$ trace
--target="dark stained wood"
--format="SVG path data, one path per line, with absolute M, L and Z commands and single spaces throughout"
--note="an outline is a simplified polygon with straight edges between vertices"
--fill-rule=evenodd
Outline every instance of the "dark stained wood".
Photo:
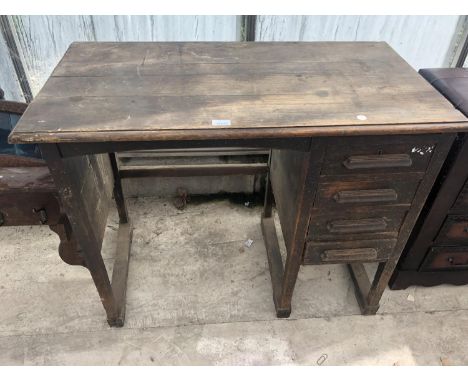
M 291 301 L 297 277 L 302 260 L 310 212 L 315 196 L 317 183 L 324 154 L 325 146 L 323 140 L 316 139 L 311 142 L 310 150 L 307 155 L 289 150 L 273 150 L 270 159 L 270 172 L 273 194 L 280 218 L 280 222 L 287 249 L 287 256 L 281 283 L 281 293 L 275 297 L 276 305 L 276 312 L 278 317 L 289 317 L 291 310 Z M 265 208 L 264 216 L 270 212 L 273 197 L 267 195 L 265 199 Z M 267 247 L 273 245 L 271 241 L 277 240 L 275 231 L 273 235 L 263 236 Z
M 312 42 L 290 43 L 191 43 L 174 42 L 170 43 L 73 43 L 44 87 L 28 108 L 10 138 L 11 142 L 37 142 L 130 141 L 189 139 L 193 140 L 258 138 L 301 137 L 341 135 L 386 134 L 468 130 L 468 121 L 385 43 Z
M 455 138 L 455 134 L 446 134 L 440 136 L 439 142 L 436 145 L 425 175 L 421 181 L 411 205 L 400 229 L 398 239 L 392 254 L 387 262 L 379 264 L 378 268 L 374 277 L 369 294 L 366 300 L 367 305 L 371 307 L 378 305 L 381 297 L 391 277 L 418 217 L 442 167 L 449 151 Z
M 368 305 L 366 299 L 369 293 L 371 288 L 371 284 L 364 266 L 362 263 L 351 263 L 347 265 L 350 272 L 351 278 L 355 286 L 355 292 L 356 298 L 360 307 L 362 314 L 367 315 L 372 315 L 376 313 L 379 308 L 379 304 L 374 305 L 372 306 Z
M 112 170 L 113 180 L 114 183 L 113 188 L 113 194 L 119 216 L 119 220 L 121 224 L 126 223 L 129 221 L 127 208 L 125 203 L 122 185 L 121 180 L 121 173 L 117 161 L 115 153 L 109 153 L 109 158 Z
M 302 207 L 298 202 L 302 194 L 305 181 L 306 169 L 311 165 L 307 162 L 310 154 L 291 150 L 272 150 L 270 161 L 270 179 L 274 193 L 274 198 L 281 224 L 284 238 L 286 246 L 289 251 L 293 242 L 293 238 L 295 226 L 295 221 L 300 214 L 298 210 Z
M 466 182 L 464 186 L 461 191 L 460 191 L 456 200 L 454 204 L 451 209 L 451 211 L 462 212 L 468 212 L 468 182 Z M 464 165 L 467 162 L 463 162 L 464 159 L 460 159 L 460 166 Z M 456 188 L 456 185 L 451 186 Z M 460 178 L 461 181 L 464 178 Z
M 314 205 L 315 208 L 337 209 L 350 208 L 354 206 L 377 205 L 410 205 L 412 201 L 417 188 L 424 173 L 410 173 L 408 174 L 387 174 L 383 177 L 382 174 L 361 176 L 347 176 L 340 178 L 321 177 L 317 195 Z
M 462 244 L 468 244 L 468 216 L 449 215 L 445 221 L 440 231 L 435 240 L 437 244 L 455 245 Z
M 210 148 L 215 147 L 218 149 L 221 147 L 244 147 L 248 142 L 252 147 L 265 148 L 275 148 L 279 149 L 286 148 L 307 152 L 310 146 L 310 139 L 299 138 L 277 139 L 266 138 L 246 141 L 247 137 L 243 139 L 232 140 L 223 138 L 219 140 L 206 140 L 196 141 L 183 139 L 176 141 L 144 141 L 122 142 L 100 142 L 78 143 L 61 143 L 60 146 L 63 157 L 71 157 L 79 155 L 102 153 L 106 153 L 114 151 L 119 152 L 136 150 L 161 149 L 165 150 L 170 149 L 175 149 Z
M 58 187 L 61 203 L 69 219 L 78 242 L 82 250 L 82 254 L 93 279 L 107 314 L 108 322 L 112 323 L 119 319 L 119 313 L 117 304 L 105 266 L 100 252 L 102 241 L 103 230 L 102 225 L 106 221 L 103 217 L 106 213 L 99 206 L 99 196 L 94 193 L 99 192 L 97 183 L 93 181 L 96 168 L 92 169 L 89 157 L 81 157 L 62 159 L 57 146 L 53 144 L 48 145 L 41 145 L 41 151 L 45 160 L 46 160 L 55 183 Z M 94 209 L 89 208 L 90 204 L 98 208 Z M 86 187 L 87 179 L 90 179 Z
M 350 209 L 346 208 L 331 211 L 324 209 L 313 209 L 310 214 L 314 217 L 310 221 L 307 239 L 310 241 L 333 241 L 348 240 L 381 239 L 389 239 L 396 238 L 403 220 L 407 211 L 407 207 L 397 206 L 371 206 Z
M 426 271 L 422 272 L 418 270 L 414 271 L 410 270 L 396 270 L 392 276 L 391 281 L 389 284 L 389 288 L 393 290 L 398 290 L 405 289 L 412 285 L 418 285 L 428 287 L 446 284 L 459 285 L 463 285 L 467 283 L 468 275 L 468 270 L 457 269 L 454 273 L 453 269 L 448 271 L 442 270 Z
M 421 271 L 442 269 L 443 270 L 457 270 L 461 269 L 468 270 L 468 246 L 462 247 L 464 246 L 432 246 L 421 267 Z
M 384 290 L 454 138 L 451 132 L 468 130 L 468 120 L 457 111 L 385 43 L 106 43 L 72 44 L 42 91 L 32 103 L 10 137 L 11 142 L 39 142 L 58 188 L 63 207 L 69 218 L 85 262 L 93 277 L 111 325 L 122 325 L 130 238 L 123 240 L 116 284 L 111 285 L 100 254 L 102 234 L 113 188 L 122 217 L 125 200 L 119 190 L 120 171 L 114 163 L 113 178 L 107 153 L 134 149 L 226 147 L 272 147 L 269 180 L 262 223 L 272 281 L 277 317 L 289 317 L 292 297 L 300 265 L 304 262 L 324 263 L 357 262 L 349 268 L 363 314 L 375 314 Z M 331 221 L 339 240 L 329 237 L 307 242 L 307 237 L 317 218 L 335 217 L 342 211 L 341 218 Z M 283 267 L 272 216 L 273 198 L 276 204 L 288 253 Z M 354 236 L 371 224 L 367 218 L 379 228 L 390 223 L 392 236 L 366 238 Z M 376 211 L 388 208 L 402 214 L 393 220 L 385 220 L 385 216 L 364 216 L 356 223 L 357 216 L 373 206 Z M 361 262 L 379 261 L 378 269 L 371 284 Z
M 41 167 L 0 167 L 0 191 L 2 194 L 11 193 L 34 193 L 38 192 L 47 193 L 57 193 L 54 182 L 47 167 L 43 166 Z
M 308 242 L 304 254 L 304 264 L 340 263 L 365 262 L 378 262 L 387 260 L 390 256 L 396 243 L 396 240 L 361 240 L 357 241 L 327 242 Z
M 459 285 L 468 283 L 468 275 L 467 268 L 468 262 L 466 233 L 468 217 L 468 136 L 464 134 L 459 134 L 447 158 L 443 168 L 427 201 L 424 210 L 414 228 L 412 234 L 389 284 L 391 289 L 404 289 L 411 285 L 418 285 L 431 286 L 446 283 Z M 455 69 L 425 69 L 420 71 L 421 75 L 466 115 L 468 111 L 466 102 L 468 98 L 468 71 L 462 68 Z
M 6 112 L 16 114 L 23 114 L 26 109 L 28 105 L 27 103 L 13 101 L 1 100 L 0 98 L 0 112 Z
M 449 211 L 453 212 L 458 211 L 463 212 L 463 196 L 459 197 L 467 181 L 468 173 L 466 163 L 468 163 L 468 141 L 466 137 L 452 149 L 449 160 L 439 178 L 440 183 L 435 191 L 439 197 L 433 197 L 431 204 L 427 209 L 422 217 L 417 230 L 421 233 L 416 235 L 408 245 L 399 265 L 399 269 L 408 270 L 417 270 L 420 266 L 433 241 L 437 235 Z
M 233 175 L 237 175 L 242 174 L 247 175 L 264 174 L 268 172 L 268 167 L 266 164 L 256 163 L 250 164 L 217 164 L 211 165 L 207 164 L 189 165 L 165 166 L 125 166 L 119 170 L 121 178 L 148 177 L 152 177 L 156 176 L 163 177 L 206 176 Z
M 437 141 L 438 137 L 430 134 L 420 136 L 416 139 L 412 136 L 389 136 L 384 138 L 374 139 L 367 137 L 354 137 L 347 140 L 339 141 L 334 145 L 329 147 L 326 154 L 322 175 L 344 174 L 370 174 L 372 173 L 381 174 L 383 170 L 386 174 L 392 173 L 413 172 L 425 172 L 432 154 L 434 146 Z
M 34 158 L 18 156 L 19 155 L 0 154 L 0 168 L 11 167 L 46 167 L 45 163 L 42 159 L 38 159 Z
M 70 265 L 78 265 L 86 267 L 86 262 L 83 256 L 81 249 L 78 244 L 72 230 L 71 225 L 66 215 L 62 214 L 58 223 L 49 226 L 51 230 L 55 232 L 59 236 L 60 240 L 59 249 L 59 255 L 64 262 Z
M 273 217 L 267 217 L 265 213 L 263 213 L 261 221 L 262 232 L 265 242 L 268 262 L 273 292 L 273 299 L 278 318 L 289 317 L 290 311 L 291 310 L 285 309 L 281 306 L 281 299 L 282 285 L 284 269 L 274 223 Z
M 126 308 L 126 295 L 128 274 L 130 258 L 130 252 L 133 234 L 133 229 L 131 223 L 129 221 L 120 223 L 117 235 L 117 246 L 116 255 L 113 268 L 112 281 L 112 288 L 115 297 L 117 308 L 117 318 L 109 321 L 110 326 L 122 327 L 124 325 Z

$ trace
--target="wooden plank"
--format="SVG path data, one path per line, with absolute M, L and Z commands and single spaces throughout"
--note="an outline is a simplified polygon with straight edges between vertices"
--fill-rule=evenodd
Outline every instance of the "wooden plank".
M 41 151 L 47 163 L 59 193 L 62 206 L 71 224 L 76 240 L 82 250 L 82 255 L 94 281 L 109 320 L 114 320 L 118 315 L 117 306 L 105 265 L 100 252 L 102 242 L 99 238 L 99 227 L 95 227 L 97 222 L 102 222 L 102 218 L 95 215 L 101 211 L 93 211 L 85 206 L 89 203 L 96 205 L 96 195 L 83 193 L 82 178 L 90 176 L 89 161 L 82 157 L 63 159 L 57 145 L 41 145 Z M 94 183 L 94 191 L 98 185 Z
M 142 65 L 142 61 L 112 63 L 104 62 L 100 64 L 85 62 L 78 66 L 73 62 L 64 61 L 60 64 L 51 75 L 56 78 L 61 77 L 144 77 L 167 75 L 237 75 L 241 74 L 252 75 L 258 74 L 258 64 L 254 62 L 230 64 L 208 63 L 180 63 L 176 64 L 158 63 Z M 335 75 L 341 75 L 343 71 L 343 63 L 338 61 L 310 60 L 306 63 L 302 61 L 293 61 L 281 60 L 274 62 L 270 62 L 262 67 L 262 73 L 266 75 L 288 74 L 321 75 L 328 77 Z M 368 58 L 367 67 L 377 67 L 382 71 L 394 71 L 392 63 L 387 60 Z M 347 72 L 357 75 L 363 71 L 363 63 L 355 57 L 349 57 L 346 68 Z M 415 78 L 411 72 L 399 72 L 401 78 Z
M 167 96 L 122 97 L 107 96 L 103 97 L 38 97 L 26 111 L 16 127 L 13 134 L 33 132 L 37 135 L 58 132 L 79 132 L 84 133 L 130 131 L 142 133 L 146 131 L 179 130 L 222 130 L 264 128 L 331 126 L 330 131 L 336 130 L 335 126 L 359 126 L 389 124 L 406 124 L 460 122 L 466 127 L 468 123 L 465 117 L 451 106 L 443 107 L 432 102 L 429 92 L 415 92 L 411 94 L 398 94 L 398 88 L 395 94 L 386 96 L 378 96 L 377 90 L 358 95 L 341 93 L 339 97 L 323 97 L 318 94 L 284 95 L 231 95 Z M 217 125 L 217 121 L 229 121 Z
M 363 314 L 371 315 L 376 313 L 379 308 L 379 304 L 371 306 L 367 304 L 367 297 L 370 290 L 371 285 L 364 266 L 362 263 L 350 263 L 352 264 L 347 264 L 352 280 L 355 285 L 355 294 L 362 313 Z
M 468 130 L 468 120 L 422 78 L 385 43 L 315 43 L 308 43 L 86 43 L 72 44 L 43 90 L 28 108 L 10 138 L 11 142 L 118 141 L 136 141 L 178 139 L 183 135 L 186 139 L 253 138 L 356 134 L 385 134 Z M 57 75 L 60 67 L 84 67 L 111 68 L 110 72 L 97 78 L 85 73 L 66 77 Z M 250 65 L 249 73 L 242 72 L 242 68 L 214 73 L 186 73 L 187 65 L 230 67 Z M 165 64 L 170 72 L 141 76 L 143 68 L 159 68 Z M 134 66 L 135 73 L 128 74 L 128 65 Z
M 390 97 L 395 95 L 395 89 L 389 83 L 384 70 L 375 70 L 372 74 L 355 72 L 351 78 L 349 71 L 337 73 L 332 76 L 326 76 L 322 73 L 310 74 L 299 74 L 295 72 L 284 74 L 266 74 L 258 69 L 256 73 L 238 73 L 225 75 L 195 74 L 158 75 L 146 77 L 114 76 L 98 78 L 90 76 L 70 77 L 51 77 L 41 90 L 40 97 L 54 97 L 52 98 L 79 96 L 88 97 L 141 97 L 159 95 L 186 96 L 225 95 L 264 95 L 303 94 L 316 95 L 319 102 L 332 98 L 337 101 L 344 98 L 348 100 L 357 94 L 372 93 L 369 85 L 371 81 L 374 88 L 378 88 L 380 97 Z M 419 86 L 419 78 L 412 76 L 397 79 L 405 82 L 399 83 L 395 80 L 390 82 L 397 83 L 399 95 L 404 98 L 410 96 L 414 99 L 417 88 L 422 99 L 426 93 L 432 94 L 431 88 Z
M 301 196 L 305 181 L 305 169 L 308 165 L 307 160 L 310 154 L 291 150 L 272 150 L 271 157 L 270 170 L 269 174 L 278 213 L 288 254 L 292 245 L 296 219 L 299 214 L 299 206 L 298 201 Z
M 281 292 L 283 277 L 283 265 L 275 227 L 273 217 L 266 217 L 262 216 L 261 223 L 263 237 L 265 242 L 270 273 L 273 291 L 273 298 L 278 317 L 289 317 L 290 311 L 282 311 L 280 304 Z
M 224 149 L 220 147 L 219 148 L 183 149 L 179 149 L 143 150 L 139 151 L 118 153 L 118 159 L 135 158 L 156 158 L 179 157 L 191 157 L 230 156 L 264 155 L 269 155 L 269 150 L 261 150 L 254 148 L 243 148 L 229 147 Z
M 81 206 L 92 223 L 93 227 L 93 231 L 99 250 L 101 247 L 103 238 L 111 205 L 113 184 L 112 174 L 108 156 L 104 154 L 100 154 L 64 159 L 63 164 L 65 170 L 76 177 L 79 194 L 74 197 L 87 201 Z
M 284 61 L 295 62 L 333 62 L 342 61 L 356 56 L 356 51 L 363 53 L 370 59 L 393 60 L 399 57 L 385 42 L 284 42 L 277 43 L 263 42 L 125 42 L 76 42 L 71 44 L 64 57 L 65 62 L 80 64 L 96 64 L 100 63 L 117 64 L 136 63 L 143 66 L 161 63 L 172 65 L 177 65 L 182 63 L 193 64 L 199 63 L 222 64 L 255 63 L 259 61 L 268 63 Z M 55 71 L 52 75 L 58 75 Z M 407 68 L 412 69 L 408 64 Z
M 126 307 L 126 295 L 128 274 L 130 257 L 130 250 L 132 241 L 133 229 L 130 221 L 126 223 L 120 223 L 117 235 L 117 245 L 116 256 L 113 268 L 112 281 L 112 289 L 116 302 L 118 314 L 117 319 L 109 321 L 109 325 L 119 327 L 124 326 Z
M 212 165 L 208 164 L 194 165 L 155 166 L 122 166 L 119 171 L 121 178 L 150 177 L 154 176 L 165 177 L 206 176 L 232 175 L 243 174 L 248 175 L 263 174 L 268 172 L 268 166 L 265 164 L 259 163 L 247 164 L 224 164 Z

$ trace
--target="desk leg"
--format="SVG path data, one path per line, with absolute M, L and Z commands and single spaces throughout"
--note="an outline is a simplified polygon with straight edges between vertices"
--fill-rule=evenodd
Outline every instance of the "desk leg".
M 268 174 L 265 195 L 265 200 L 264 209 L 261 220 L 262 233 L 265 242 L 273 292 L 273 299 L 278 319 L 289 317 L 291 310 L 290 303 L 285 306 L 283 302 L 282 287 L 284 270 L 278 241 L 272 213 L 273 197 L 270 180 Z
M 81 254 L 96 286 L 107 315 L 107 320 L 110 326 L 123 326 L 125 314 L 125 295 L 132 231 L 130 223 L 126 222 L 120 224 L 118 233 L 117 256 L 114 264 L 113 279 L 111 284 L 101 253 L 101 247 L 108 214 L 112 189 L 115 188 L 109 162 L 104 157 L 100 157 L 100 161 L 91 156 L 79 156 L 68 158 L 62 158 L 59 148 L 56 144 L 44 144 L 40 146 L 43 157 L 46 161 L 58 190 L 63 209 L 71 224 L 77 242 L 82 250 Z M 109 171 L 101 174 L 96 166 L 109 167 Z
M 300 152 L 293 150 L 277 151 L 270 156 L 270 170 L 267 180 L 264 209 L 261 222 L 262 230 L 266 248 L 273 290 L 273 296 L 276 312 L 278 318 L 286 318 L 290 316 L 292 296 L 300 267 L 308 225 L 309 212 L 311 208 L 315 189 L 308 186 L 316 183 L 315 179 L 320 171 L 313 164 L 323 156 L 323 145 L 317 140 L 310 152 Z M 279 247 L 272 211 L 272 204 L 276 197 L 278 213 L 281 219 L 287 250 L 287 255 L 284 267 Z M 274 194 L 271 179 L 271 175 L 276 176 L 275 192 Z M 292 187 L 290 182 L 295 182 Z M 277 155 L 275 160 L 272 156 Z
M 109 157 L 113 173 L 114 183 L 113 193 L 119 215 L 120 223 L 128 223 L 128 213 L 124 197 L 121 181 L 121 179 L 116 158 L 115 153 L 109 153 Z
M 372 283 L 369 280 L 363 264 L 352 264 L 348 265 L 351 277 L 355 285 L 355 293 L 363 315 L 368 315 L 375 314 L 379 308 L 380 299 L 396 267 L 401 254 L 402 253 L 420 213 L 446 158 L 454 139 L 454 135 L 450 134 L 446 134 L 440 138 L 427 168 L 426 173 L 421 182 L 417 190 L 411 206 L 400 229 L 398 239 L 392 254 L 388 260 L 379 264 Z

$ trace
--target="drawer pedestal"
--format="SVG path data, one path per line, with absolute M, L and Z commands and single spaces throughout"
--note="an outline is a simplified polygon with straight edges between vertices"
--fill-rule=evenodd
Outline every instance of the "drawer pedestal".
M 275 305 L 278 317 L 288 317 L 291 311 L 291 299 L 300 265 L 347 264 L 356 290 L 356 296 L 363 314 L 375 314 L 378 310 L 380 298 L 398 261 L 406 242 L 452 143 L 454 134 L 434 135 L 371 137 L 318 138 L 311 140 L 310 147 L 307 151 L 286 150 L 272 150 L 270 157 L 270 170 L 262 223 L 273 287 Z M 272 215 L 272 203 L 275 202 L 287 251 L 286 261 L 283 266 Z M 374 279 L 370 280 L 363 265 L 370 262 L 379 263 Z M 454 226 L 447 233 L 458 232 L 461 228 Z M 452 255 L 456 264 L 459 255 Z

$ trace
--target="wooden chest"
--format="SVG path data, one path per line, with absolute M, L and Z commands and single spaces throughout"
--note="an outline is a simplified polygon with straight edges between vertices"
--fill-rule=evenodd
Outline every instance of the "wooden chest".
M 395 289 L 403 289 L 411 285 L 433 286 L 445 283 L 456 284 L 468 284 L 468 136 L 459 136 L 451 151 L 434 189 L 416 226 L 395 272 L 390 281 L 390 288 Z

